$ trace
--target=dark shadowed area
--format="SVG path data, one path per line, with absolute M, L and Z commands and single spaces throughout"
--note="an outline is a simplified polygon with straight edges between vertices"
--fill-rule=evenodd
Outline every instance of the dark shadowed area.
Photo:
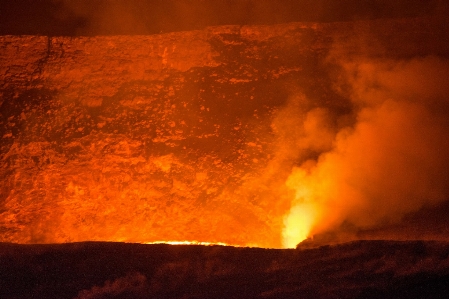
M 430 242 L 359 241 L 350 243 L 305 250 L 271 250 L 256 248 L 239 248 L 216 246 L 193 246 L 147 245 L 115 243 L 77 243 L 58 245 L 19 245 L 0 243 L 0 284 L 0 297 L 5 298 L 66 299 L 109 298 L 398 298 L 443 298 L 449 290 L 449 244 L 445 242 Z
M 24 34 L 31 35 L 71 36 L 82 35 L 124 35 L 157 34 L 163 32 L 185 31 L 203 29 L 207 26 L 234 25 L 248 25 L 275 24 L 291 22 L 335 22 L 372 19 L 426 16 L 435 14 L 446 15 L 448 4 L 442 0 L 400 0 L 396 1 L 378 0 L 366 0 L 362 1 L 346 0 L 285 0 L 281 1 L 271 0 L 225 0 L 221 1 L 203 0 L 97 0 L 88 1 L 68 0 L 18 0 L 14 1 L 2 0 L 0 14 L 0 34 L 20 35 Z

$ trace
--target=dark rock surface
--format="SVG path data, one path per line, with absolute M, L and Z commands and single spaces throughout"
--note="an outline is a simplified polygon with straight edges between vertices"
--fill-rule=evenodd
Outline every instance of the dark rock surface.
M 449 244 L 445 242 L 428 242 L 359 241 L 307 250 L 277 250 L 271 249 L 194 246 L 150 245 L 115 243 L 78 243 L 55 245 L 34 245 L 0 244 L 0 297 L 5 299 L 26 298 L 56 298 L 60 299 L 67 298 L 445 298 L 449 290 Z

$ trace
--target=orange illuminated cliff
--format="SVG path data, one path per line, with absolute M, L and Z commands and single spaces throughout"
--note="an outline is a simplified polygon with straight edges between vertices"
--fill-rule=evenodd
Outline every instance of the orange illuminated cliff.
M 324 107 L 332 113 L 326 118 L 336 131 L 355 122 L 353 103 L 345 97 L 345 84 L 336 87 L 337 74 L 342 66 L 331 58 L 335 53 L 350 60 L 359 57 L 390 59 L 446 55 L 449 43 L 443 39 L 448 33 L 438 23 L 427 19 L 404 19 L 322 24 L 296 23 L 268 26 L 234 26 L 212 27 L 205 30 L 146 36 L 53 37 L 41 36 L 0 36 L 0 233 L 0 242 L 43 243 L 95 240 L 132 242 L 179 241 L 221 242 L 245 246 L 282 247 L 282 233 L 286 215 L 291 207 L 294 192 L 285 184 L 294 166 L 298 166 L 328 150 L 326 142 L 314 141 L 312 146 L 302 148 L 294 131 L 298 123 L 289 115 Z M 299 107 L 292 103 L 298 98 L 308 98 Z M 325 140 L 327 135 L 320 135 L 320 140 Z

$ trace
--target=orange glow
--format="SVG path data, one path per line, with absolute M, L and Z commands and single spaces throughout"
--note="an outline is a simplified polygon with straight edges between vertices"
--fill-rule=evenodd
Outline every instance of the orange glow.
M 0 117 L 0 242 L 29 243 L 55 243 L 88 241 L 118 241 L 122 242 L 248 246 L 271 248 L 292 248 L 304 239 L 337 229 L 345 223 L 363 229 L 392 223 L 424 207 L 441 203 L 449 194 L 447 179 L 449 138 L 448 95 L 449 61 L 445 58 L 420 55 L 411 59 L 413 48 L 425 52 L 433 43 L 417 43 L 417 31 L 423 38 L 435 29 L 418 20 L 406 21 L 381 20 L 358 23 L 314 24 L 295 23 L 266 26 L 228 26 L 149 36 L 104 36 L 88 37 L 0 36 L 0 83 L 0 102 L 2 109 Z M 378 41 L 379 45 L 388 44 L 396 27 L 401 25 L 400 49 L 382 50 L 366 45 L 364 41 Z
M 426 205 L 431 205 L 445 200 L 447 192 L 447 182 L 442 167 L 448 163 L 447 156 L 440 150 L 448 146 L 448 124 L 445 116 L 438 113 L 434 108 L 447 100 L 447 88 L 441 80 L 449 74 L 449 62 L 430 58 L 405 63 L 366 61 L 355 63 L 342 63 L 348 70 L 348 81 L 353 89 L 352 100 L 361 107 L 357 112 L 355 125 L 341 128 L 335 135 L 331 149 L 323 152 L 316 161 L 306 161 L 299 167 L 294 167 L 287 181 L 287 186 L 296 192 L 290 210 L 284 218 L 283 243 L 285 247 L 293 247 L 301 241 L 316 234 L 337 229 L 344 221 L 363 229 L 386 223 L 395 223 L 408 213 L 416 211 Z M 423 82 L 422 73 L 433 74 L 431 82 Z M 311 134 L 320 134 L 316 129 Z
M 221 242 L 214 243 L 210 242 L 192 241 L 156 241 L 152 242 L 146 242 L 142 244 L 160 244 L 179 245 L 193 245 L 212 246 L 225 246 L 238 247 L 242 247 L 237 245 L 232 245 Z
M 300 204 L 294 206 L 286 216 L 284 220 L 283 239 L 283 244 L 284 248 L 293 248 L 299 243 L 304 240 L 308 238 L 311 230 L 316 220 L 315 213 L 316 215 L 316 207 L 311 204 Z

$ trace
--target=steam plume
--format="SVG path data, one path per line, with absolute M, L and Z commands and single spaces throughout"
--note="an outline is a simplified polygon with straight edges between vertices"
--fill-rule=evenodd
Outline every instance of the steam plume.
M 447 117 L 449 109 L 449 88 L 446 81 L 449 76 L 449 60 L 433 57 L 427 57 L 404 61 L 358 59 L 354 61 L 340 63 L 342 67 L 335 82 L 340 92 L 348 97 L 355 108 L 355 125 L 341 127 L 330 137 L 332 130 L 322 128 L 327 119 L 315 109 L 308 112 L 301 127 L 310 129 L 308 136 L 320 136 L 315 139 L 301 138 L 297 141 L 310 149 L 321 150 L 317 159 L 309 159 L 293 169 L 287 181 L 287 186 L 296 192 L 289 212 L 284 219 L 283 241 L 285 247 L 293 247 L 299 242 L 316 234 L 335 229 L 343 223 L 349 223 L 359 228 L 373 227 L 396 222 L 408 213 L 414 212 L 425 206 L 434 205 L 448 199 L 449 174 L 447 170 L 449 165 L 449 121 Z M 328 139 L 332 139 L 330 147 Z

